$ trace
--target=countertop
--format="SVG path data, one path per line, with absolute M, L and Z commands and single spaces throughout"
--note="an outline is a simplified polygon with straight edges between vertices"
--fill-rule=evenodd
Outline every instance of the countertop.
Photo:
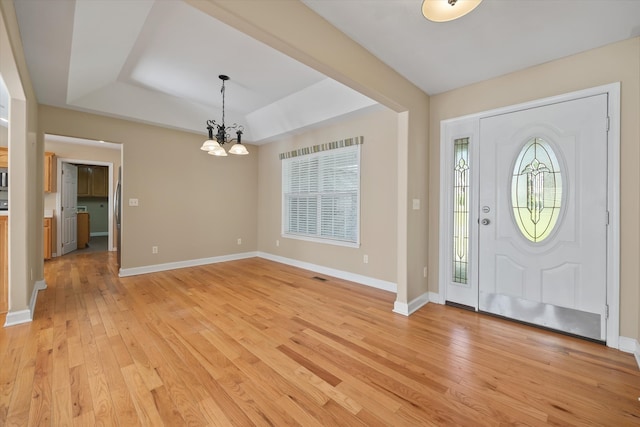
M 44 218 L 53 218 L 53 210 L 44 210 Z M 0 211 L 0 216 L 9 216 L 9 211 Z

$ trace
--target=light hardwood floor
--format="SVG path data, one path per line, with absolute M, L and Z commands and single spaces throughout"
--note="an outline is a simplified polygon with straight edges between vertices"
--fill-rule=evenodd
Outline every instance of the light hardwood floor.
M 623 426 L 640 425 L 640 373 L 633 356 L 596 344 L 449 307 L 429 303 L 409 318 L 391 312 L 395 295 L 329 277 L 324 282 L 313 278 L 317 274 L 257 258 L 126 278 L 117 278 L 113 252 L 65 256 L 45 263 L 48 288 L 40 293 L 33 323 L 0 329 L 0 426 L 186 425 L 261 426 L 383 426 L 584 425 Z

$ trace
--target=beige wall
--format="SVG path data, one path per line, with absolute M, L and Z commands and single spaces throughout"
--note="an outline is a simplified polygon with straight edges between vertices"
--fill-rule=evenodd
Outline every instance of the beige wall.
M 43 191 L 43 150 L 42 140 L 37 140 L 37 105 L 27 69 L 12 1 L 2 0 L 0 4 L 0 73 L 9 92 L 9 164 L 12 169 L 12 178 L 10 182 L 10 196 L 11 212 L 9 218 L 9 314 L 22 313 L 29 308 L 29 304 L 36 280 L 42 280 L 44 271 L 43 252 L 43 229 L 42 224 L 43 202 L 41 195 Z
M 54 152 L 57 158 L 71 159 L 76 160 L 102 162 L 113 164 L 113 183 L 112 183 L 114 190 L 117 180 L 117 172 L 121 162 L 121 152 L 119 148 L 108 148 L 57 141 L 50 141 L 45 138 L 45 151 Z M 56 211 L 56 201 L 60 188 L 57 188 L 57 191 L 52 193 L 45 193 L 44 204 L 44 208 L 54 210 L 54 214 L 56 225 L 59 221 L 59 212 Z M 58 248 L 57 235 L 52 243 L 54 248 Z M 59 255 L 59 250 L 54 249 L 53 252 Z M 94 226 L 92 221 L 91 225 L 92 231 Z
M 432 97 L 430 107 L 430 194 L 431 206 L 429 214 L 432 239 L 429 243 L 429 275 L 430 291 L 438 292 L 438 222 L 440 121 L 469 114 L 615 82 L 621 82 L 621 249 L 620 269 L 621 273 L 621 336 L 640 338 L 640 320 L 639 316 L 640 298 L 639 284 L 640 230 L 640 209 L 638 193 L 640 182 L 640 169 L 638 165 L 640 153 L 640 37 L 551 62 Z
M 397 151 L 392 143 L 397 133 L 397 113 L 380 106 L 373 110 L 369 111 L 340 124 L 323 126 L 318 129 L 261 146 L 259 166 L 258 249 L 263 252 L 390 282 L 396 283 L 396 253 L 397 231 L 396 227 L 397 175 Z M 356 136 L 365 136 L 361 151 L 361 248 L 350 248 L 281 237 L 281 220 L 282 206 L 280 153 Z M 363 263 L 365 253 L 369 259 L 368 265 Z M 276 240 L 280 241 L 280 246 L 276 246 Z
M 39 106 L 40 132 L 67 136 L 123 142 L 124 201 L 135 196 L 140 202 L 138 209 L 125 205 L 123 217 L 123 268 L 130 268 L 259 250 L 277 255 L 391 282 L 396 282 L 396 249 L 397 151 L 389 144 L 397 135 L 397 114 L 382 107 L 356 115 L 345 123 L 330 125 L 260 147 L 249 146 L 250 156 L 219 158 L 208 156 L 199 149 L 203 136 L 168 130 L 146 125 L 45 106 Z M 281 166 L 278 157 L 279 152 L 360 135 L 365 137 L 362 155 L 362 215 L 361 222 L 362 246 L 358 249 L 332 246 L 280 238 L 281 222 Z M 45 148 L 61 157 L 117 162 L 118 151 L 48 141 Z M 55 194 L 45 196 L 47 208 L 55 208 Z M 151 255 L 151 246 L 159 246 L 159 255 Z M 363 264 L 363 254 L 369 255 L 369 264 Z M 242 238 L 243 245 L 237 246 L 237 238 Z M 274 247 L 278 238 L 281 247 Z
M 40 132 L 53 134 L 121 143 L 123 152 L 122 170 L 123 174 L 122 265 L 124 269 L 227 255 L 257 250 L 257 231 L 258 147 L 247 145 L 251 155 L 219 158 L 208 155 L 199 149 L 206 136 L 204 132 L 199 135 L 132 122 L 40 105 L 39 116 Z M 139 207 L 128 206 L 128 198 L 139 198 Z M 158 254 L 152 254 L 151 246 L 159 246 Z M 242 239 L 242 245 L 237 244 L 237 238 Z

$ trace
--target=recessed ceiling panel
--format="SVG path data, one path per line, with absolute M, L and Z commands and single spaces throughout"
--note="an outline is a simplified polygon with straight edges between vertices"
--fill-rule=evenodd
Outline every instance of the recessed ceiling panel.
M 220 107 L 221 101 L 220 91 L 221 83 L 217 75 L 225 74 L 232 78 L 227 83 L 227 108 L 246 114 L 305 88 L 324 79 L 323 75 L 275 50 L 220 22 L 183 2 L 160 1 L 155 3 L 135 46 L 131 51 L 121 76 L 121 81 L 132 83 L 208 106 Z

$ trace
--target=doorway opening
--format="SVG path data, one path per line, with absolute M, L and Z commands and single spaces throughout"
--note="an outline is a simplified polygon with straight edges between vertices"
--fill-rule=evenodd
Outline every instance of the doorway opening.
M 54 209 L 56 230 L 52 253 L 54 257 L 77 251 L 89 252 L 98 251 L 115 251 L 116 234 L 114 212 L 114 193 L 116 186 L 117 171 L 121 163 L 121 144 L 51 135 L 45 135 L 45 149 L 56 156 L 56 191 L 45 195 L 45 206 Z

